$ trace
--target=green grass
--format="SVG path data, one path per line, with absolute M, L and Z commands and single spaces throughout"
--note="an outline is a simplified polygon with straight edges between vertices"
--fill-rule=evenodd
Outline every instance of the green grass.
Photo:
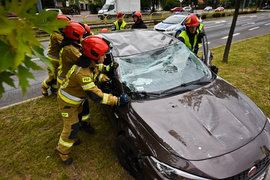
M 117 179 L 126 180 L 133 179 L 123 169 L 119 164 L 114 149 L 114 143 L 115 135 L 108 118 L 105 112 L 102 105 L 91 103 L 92 124 L 96 130 L 95 134 L 89 135 L 84 132 L 79 132 L 79 137 L 82 141 L 81 145 L 73 147 L 71 155 L 74 159 L 73 164 L 69 166 L 63 165 L 54 150 L 63 127 L 63 123 L 60 114 L 58 110 L 56 96 L 43 97 L 32 101 L 0 110 L 0 154 L 0 179 L 57 179 L 61 180 L 76 179 Z M 219 69 L 219 75 L 237 87 L 254 101 L 263 111 L 270 118 L 270 43 L 270 34 L 267 35 L 232 44 L 228 62 L 227 64 L 222 63 L 222 59 L 224 51 L 224 46 L 212 49 L 214 59 L 211 63 L 216 65 Z
M 239 89 L 255 102 L 263 111 L 270 118 L 270 34 L 262 36 L 253 38 L 240 42 L 233 43 L 231 46 L 228 61 L 228 63 L 222 63 L 225 46 L 220 47 L 211 49 L 214 57 L 212 64 L 216 65 L 219 69 L 218 75 L 220 76 L 235 86 Z

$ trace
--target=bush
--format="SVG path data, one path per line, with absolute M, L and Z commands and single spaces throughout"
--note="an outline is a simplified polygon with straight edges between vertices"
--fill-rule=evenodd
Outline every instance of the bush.
M 206 14 L 202 14 L 201 17 L 201 19 L 206 19 L 207 15 Z
M 62 12 L 62 13 L 67 15 L 70 14 L 70 8 L 66 7 L 64 8 L 60 8 Z
M 225 13 L 224 12 L 220 15 L 223 17 L 225 17 Z
M 97 14 L 98 13 L 97 8 L 101 8 L 101 6 L 93 3 L 89 3 L 89 9 L 92 15 L 93 14 Z
M 219 13 L 215 12 L 212 16 L 213 17 L 221 17 L 221 13 Z

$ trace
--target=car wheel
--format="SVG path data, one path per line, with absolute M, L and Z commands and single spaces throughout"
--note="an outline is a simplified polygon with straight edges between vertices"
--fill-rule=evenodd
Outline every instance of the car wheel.
M 127 137 L 121 134 L 122 135 L 117 136 L 115 143 L 116 151 L 120 163 L 124 168 L 126 170 L 136 179 L 144 179 L 142 168 L 142 162 L 140 154 L 136 148 L 127 138 Z
M 180 30 L 176 32 L 175 37 L 178 38 L 181 32 Z

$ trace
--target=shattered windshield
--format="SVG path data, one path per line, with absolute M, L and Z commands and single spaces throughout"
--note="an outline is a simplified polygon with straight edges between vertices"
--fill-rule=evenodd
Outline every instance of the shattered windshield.
M 120 76 L 120 80 L 129 92 L 161 92 L 178 86 L 185 83 L 188 83 L 199 80 L 209 74 L 208 68 L 204 65 L 202 61 L 198 58 L 182 43 L 178 42 L 176 44 L 158 49 L 148 52 L 130 56 L 123 57 L 119 57 Z
M 182 22 L 185 17 L 186 16 L 173 15 L 169 17 L 163 21 L 163 23 L 172 24 L 178 24 Z

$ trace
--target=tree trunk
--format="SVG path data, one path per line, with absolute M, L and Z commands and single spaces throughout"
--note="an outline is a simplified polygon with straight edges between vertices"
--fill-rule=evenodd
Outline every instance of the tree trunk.
M 237 20 L 239 10 L 240 6 L 240 0 L 237 0 L 234 14 L 230 30 L 226 45 L 224 54 L 223 58 L 223 62 L 225 63 L 229 62 L 228 61 L 229 52 L 233 36 L 235 27 Z

